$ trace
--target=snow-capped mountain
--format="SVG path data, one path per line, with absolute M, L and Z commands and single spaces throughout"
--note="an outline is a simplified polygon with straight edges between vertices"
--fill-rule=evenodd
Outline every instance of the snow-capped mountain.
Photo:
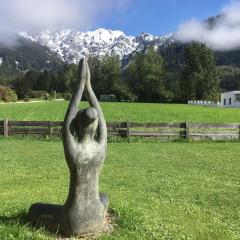
M 64 61 L 70 63 L 76 63 L 84 56 L 94 55 L 99 57 L 103 56 L 107 54 L 112 55 L 118 55 L 121 59 L 136 51 L 141 51 L 145 49 L 150 44 L 157 48 L 167 43 L 171 43 L 173 40 L 172 34 L 163 37 L 155 36 L 145 33 L 143 33 L 135 37 L 133 36 L 126 36 L 123 32 L 103 29 L 101 28 L 94 31 L 83 32 L 66 29 L 50 29 L 36 33 L 31 33 L 23 32 L 19 33 L 20 36 L 34 42 L 39 43 L 43 46 L 48 48 L 59 56 Z

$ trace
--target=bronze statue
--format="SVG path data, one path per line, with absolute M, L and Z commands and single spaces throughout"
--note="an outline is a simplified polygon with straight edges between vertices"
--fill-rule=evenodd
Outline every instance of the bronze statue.
M 70 172 L 70 182 L 68 198 L 63 206 L 44 204 L 33 204 L 29 211 L 29 217 L 35 221 L 39 221 L 45 225 L 52 228 L 58 228 L 60 232 L 67 236 L 76 235 L 85 235 L 95 233 L 101 231 L 104 223 L 104 218 L 107 211 L 108 203 L 107 194 L 99 194 L 99 178 L 101 169 L 106 155 L 107 139 L 107 129 L 105 120 L 100 106 L 91 86 L 90 79 L 90 71 L 86 60 L 84 59 L 79 62 L 79 77 L 76 89 L 72 97 L 67 111 L 65 116 L 63 130 L 63 143 L 65 156 Z M 83 93 L 91 106 L 82 110 L 78 110 L 78 105 L 82 98 Z

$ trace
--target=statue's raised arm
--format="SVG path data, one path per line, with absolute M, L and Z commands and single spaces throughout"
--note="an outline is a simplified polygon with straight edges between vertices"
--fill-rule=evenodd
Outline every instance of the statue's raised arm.
M 71 98 L 67 111 L 65 115 L 63 130 L 63 138 L 66 146 L 68 147 L 75 146 L 75 140 L 72 129 L 73 121 L 78 111 L 78 107 L 83 95 L 84 90 L 86 81 L 86 76 L 87 70 L 86 65 L 87 67 L 87 63 L 85 58 L 83 58 L 80 62 L 78 72 L 79 70 L 78 76 L 78 80 L 76 88 Z
M 97 110 L 98 114 L 99 121 L 98 128 L 98 132 L 97 141 L 102 144 L 105 144 L 107 141 L 107 128 L 105 119 L 100 105 L 98 101 L 92 88 L 90 80 L 91 78 L 91 76 L 88 64 L 86 64 L 86 69 L 87 75 L 85 92 L 85 96 L 87 99 L 91 107 L 95 108 Z

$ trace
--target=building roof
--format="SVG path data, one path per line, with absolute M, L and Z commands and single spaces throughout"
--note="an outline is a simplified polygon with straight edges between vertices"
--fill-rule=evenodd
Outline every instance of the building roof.
M 240 94 L 240 91 L 231 91 L 222 93 L 223 94 L 231 93 L 234 94 Z

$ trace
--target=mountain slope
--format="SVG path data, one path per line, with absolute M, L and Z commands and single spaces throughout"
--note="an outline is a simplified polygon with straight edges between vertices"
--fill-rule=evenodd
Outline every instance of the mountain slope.
M 100 28 L 95 31 L 82 32 L 68 29 L 54 28 L 35 33 L 27 33 L 25 32 L 19 33 L 19 41 L 16 47 L 12 48 L 0 44 L 0 73 L 8 73 L 23 72 L 30 69 L 38 70 L 55 68 L 64 63 L 77 63 L 84 56 L 92 55 L 101 57 L 107 54 L 112 55 L 118 55 L 123 61 L 123 65 L 126 65 L 135 53 L 139 51 L 143 51 L 151 46 L 160 51 L 166 59 L 167 65 L 173 66 L 178 65 L 183 63 L 183 55 L 185 44 L 180 43 L 175 40 L 174 33 L 167 36 L 155 36 L 145 33 L 140 34 L 137 36 L 126 36 L 123 32 L 108 30 Z M 234 51 L 216 52 L 217 65 L 240 65 L 240 59 L 239 54 L 240 50 L 232 50 Z M 222 15 L 207 19 L 204 23 L 210 28 L 221 21 Z
M 40 70 L 45 69 L 51 69 L 60 65 L 63 64 L 62 60 L 54 53 L 47 48 L 35 42 L 28 40 L 24 38 L 19 38 L 16 46 L 12 47 L 8 47 L 0 42 L 0 73 L 6 73 L 23 72 L 30 69 Z

